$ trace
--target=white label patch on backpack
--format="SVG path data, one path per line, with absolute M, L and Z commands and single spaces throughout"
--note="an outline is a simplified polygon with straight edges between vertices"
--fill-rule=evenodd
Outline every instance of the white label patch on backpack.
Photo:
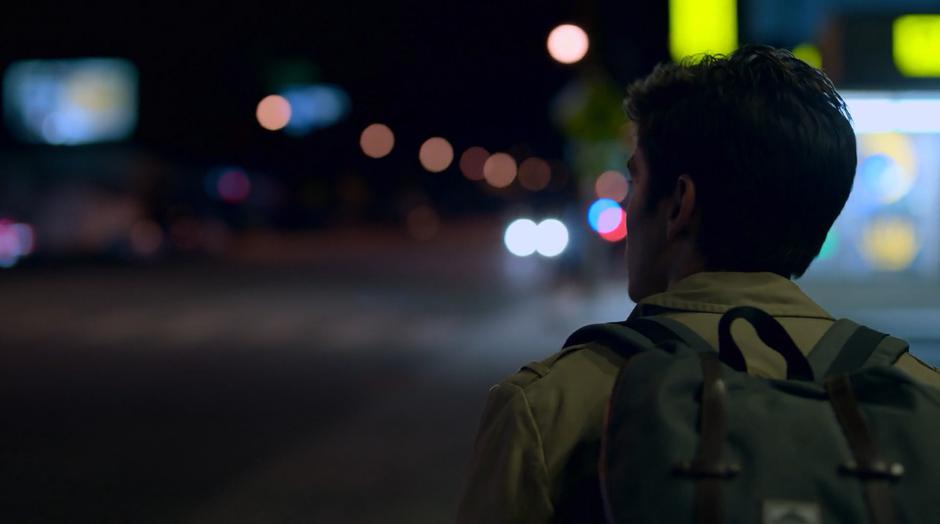
M 818 504 L 811 502 L 779 500 L 764 500 L 762 524 L 822 524 L 821 513 Z

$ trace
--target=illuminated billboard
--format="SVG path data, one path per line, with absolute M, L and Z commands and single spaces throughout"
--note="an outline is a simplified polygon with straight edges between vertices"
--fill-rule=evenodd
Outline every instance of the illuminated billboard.
M 940 92 L 843 92 L 856 131 L 858 147 L 858 166 L 852 192 L 842 213 L 835 223 L 819 256 L 807 274 L 832 277 L 855 278 L 892 274 L 916 278 L 936 279 L 940 274 L 940 146 Z

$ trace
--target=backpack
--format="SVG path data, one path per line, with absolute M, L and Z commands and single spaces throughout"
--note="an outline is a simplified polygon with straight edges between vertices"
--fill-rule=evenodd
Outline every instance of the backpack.
M 681 322 L 657 315 L 582 328 L 571 336 L 565 346 L 596 341 L 631 358 L 620 372 L 608 404 L 599 468 L 607 519 L 611 523 L 750 523 L 779 524 L 940 522 L 940 391 L 912 379 L 891 365 L 909 349 L 906 342 L 844 319 L 836 321 L 806 358 L 776 319 L 760 309 L 744 306 L 728 310 L 719 321 L 719 352 Z M 744 357 L 731 335 L 731 323 L 741 318 L 753 324 L 761 340 L 784 358 L 788 367 L 785 381 L 748 376 Z

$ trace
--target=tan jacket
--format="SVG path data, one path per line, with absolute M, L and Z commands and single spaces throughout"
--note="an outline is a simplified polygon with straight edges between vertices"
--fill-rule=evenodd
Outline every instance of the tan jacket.
M 624 359 L 608 348 L 595 344 L 570 347 L 540 362 L 529 363 L 517 373 L 491 388 L 476 440 L 474 453 L 458 514 L 459 523 L 542 522 L 603 522 L 597 468 L 605 405 Z M 643 299 L 637 310 L 654 308 L 690 327 L 714 347 L 718 346 L 717 324 L 721 314 L 736 305 L 753 305 L 775 316 L 806 355 L 835 320 L 801 291 L 795 283 L 772 273 L 697 273 L 677 283 L 671 290 Z M 738 321 L 731 332 L 746 357 L 749 373 L 779 379 L 785 377 L 784 359 L 762 344 L 751 325 Z M 940 387 L 940 372 L 907 354 L 895 365 L 915 378 Z

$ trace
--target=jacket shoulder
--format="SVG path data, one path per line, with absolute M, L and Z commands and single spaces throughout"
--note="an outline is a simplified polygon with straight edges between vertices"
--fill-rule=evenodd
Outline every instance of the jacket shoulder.
M 913 378 L 925 384 L 936 388 L 940 388 L 940 370 L 929 365 L 919 359 L 907 351 L 895 362 L 894 366 L 903 371 Z
M 607 346 L 594 342 L 589 342 L 566 347 L 542 360 L 534 361 L 524 365 L 514 374 L 504 379 L 503 384 L 516 386 L 524 390 L 544 384 L 572 381 L 577 381 L 588 378 L 589 375 L 600 370 L 618 370 L 627 361 L 621 356 Z

